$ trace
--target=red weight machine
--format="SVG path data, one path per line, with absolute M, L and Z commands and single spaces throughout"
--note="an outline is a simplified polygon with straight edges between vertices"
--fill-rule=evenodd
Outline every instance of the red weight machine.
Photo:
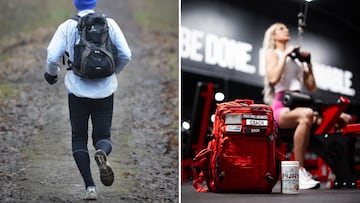
M 357 176 L 358 176 L 354 160 L 354 155 L 356 139 L 360 136 L 360 123 L 354 124 L 348 124 L 339 129 L 336 128 L 336 125 L 339 120 L 340 116 L 350 104 L 350 100 L 343 96 L 339 97 L 336 102 L 330 103 L 326 103 L 309 95 L 296 92 L 286 92 L 283 96 L 282 103 L 290 108 L 294 108 L 297 106 L 305 106 L 313 108 L 320 113 L 322 120 L 321 124 L 313 127 L 312 134 L 310 141 L 309 148 L 310 154 L 315 153 L 318 157 L 315 159 L 311 159 L 305 160 L 305 167 L 316 165 L 315 169 L 310 169 L 309 171 L 320 180 L 324 180 L 324 172 L 327 176 L 330 170 L 335 174 L 335 180 L 330 180 L 328 187 L 337 189 L 342 188 L 360 188 L 360 181 Z M 291 139 L 295 129 L 279 129 L 278 133 L 280 138 L 281 146 L 285 143 L 289 143 L 289 136 Z M 284 146 L 280 149 L 284 150 Z
M 209 120 L 212 106 L 214 102 L 215 84 L 209 83 L 198 82 L 195 95 L 193 109 L 193 113 L 191 121 L 191 129 L 186 133 L 182 133 L 182 138 L 183 142 L 182 147 L 181 173 L 182 182 L 188 181 L 192 176 L 192 171 L 193 159 L 194 155 L 201 151 L 204 147 L 206 143 L 206 138 L 209 132 Z

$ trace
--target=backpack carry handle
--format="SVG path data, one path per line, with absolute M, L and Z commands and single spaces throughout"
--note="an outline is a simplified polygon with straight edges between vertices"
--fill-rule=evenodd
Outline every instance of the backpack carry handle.
M 249 99 L 237 99 L 233 101 L 239 104 L 244 104 L 249 105 L 254 104 L 254 101 Z

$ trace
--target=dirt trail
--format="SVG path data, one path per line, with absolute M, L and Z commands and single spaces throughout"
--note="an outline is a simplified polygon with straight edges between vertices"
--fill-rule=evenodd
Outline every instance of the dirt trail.
M 165 52 L 177 52 L 177 36 L 168 35 L 160 36 L 154 32 L 144 35 L 134 22 L 132 14 L 131 0 L 124 0 L 118 1 L 104 0 L 98 2 L 97 10 L 107 13 L 117 21 L 122 29 L 132 50 L 133 59 L 119 76 L 119 88 L 115 95 L 114 115 L 112 133 L 113 151 L 109 159 L 115 171 L 115 183 L 110 187 L 106 187 L 101 184 L 97 167 L 92 160 L 92 172 L 97 185 L 99 198 L 98 202 L 178 202 L 178 163 L 177 98 L 178 88 L 177 81 L 171 80 L 168 76 L 168 68 L 164 62 Z M 11 74 L 7 71 L 0 73 L 1 85 L 7 85 L 16 90 L 9 94 L 9 99 L 4 103 L 0 105 L 0 135 L 3 141 L 0 145 L 1 154 L 0 163 L 0 202 L 82 202 L 81 196 L 84 189 L 83 182 L 77 169 L 71 153 L 70 126 L 68 117 L 67 96 L 66 89 L 63 83 L 64 68 L 62 71 L 58 83 L 52 86 L 48 85 L 42 77 L 46 46 L 54 30 L 46 30 L 39 31 L 40 36 L 29 40 L 23 45 L 6 51 L 14 58 L 5 63 L 10 67 L 18 67 Z M 90 137 L 89 144 L 90 154 L 94 153 Z M 163 43 L 158 45 L 165 40 L 173 43 Z

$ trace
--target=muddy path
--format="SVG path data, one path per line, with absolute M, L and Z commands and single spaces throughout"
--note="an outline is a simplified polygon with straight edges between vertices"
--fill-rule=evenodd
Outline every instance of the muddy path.
M 91 163 L 93 176 L 98 190 L 98 202 L 178 202 L 178 92 L 178 81 L 168 75 L 171 71 L 166 59 L 169 53 L 177 54 L 178 44 L 176 34 L 163 34 L 155 32 L 145 32 L 134 22 L 133 15 L 135 8 L 131 0 L 109 1 L 98 1 L 97 10 L 107 13 L 118 22 L 125 35 L 132 50 L 133 59 L 118 77 L 119 81 L 119 88 L 115 95 L 114 114 L 112 132 L 113 150 L 109 158 L 115 172 L 115 183 L 110 187 L 105 187 L 100 183 L 98 170 L 93 159 Z M 2 95 L 7 97 L 0 105 L 0 134 L 2 141 L 0 145 L 1 156 L 0 161 L 0 202 L 82 202 L 81 197 L 84 191 L 84 185 L 71 153 L 70 127 L 68 115 L 67 94 L 63 81 L 65 70 L 63 69 L 56 84 L 50 87 L 42 78 L 46 47 L 54 30 L 42 29 L 37 31 L 35 36 L 25 39 L 25 43 L 9 48 L 5 52 L 12 57 L 1 64 L 14 69 L 2 71 L 0 75 L 2 89 L 11 89 L 7 91 L 3 90 Z M 89 148 L 91 156 L 94 151 L 89 137 Z

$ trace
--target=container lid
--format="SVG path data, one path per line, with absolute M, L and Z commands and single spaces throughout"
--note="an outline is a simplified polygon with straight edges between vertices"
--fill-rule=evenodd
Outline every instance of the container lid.
M 281 165 L 294 165 L 299 166 L 299 161 L 281 161 Z

